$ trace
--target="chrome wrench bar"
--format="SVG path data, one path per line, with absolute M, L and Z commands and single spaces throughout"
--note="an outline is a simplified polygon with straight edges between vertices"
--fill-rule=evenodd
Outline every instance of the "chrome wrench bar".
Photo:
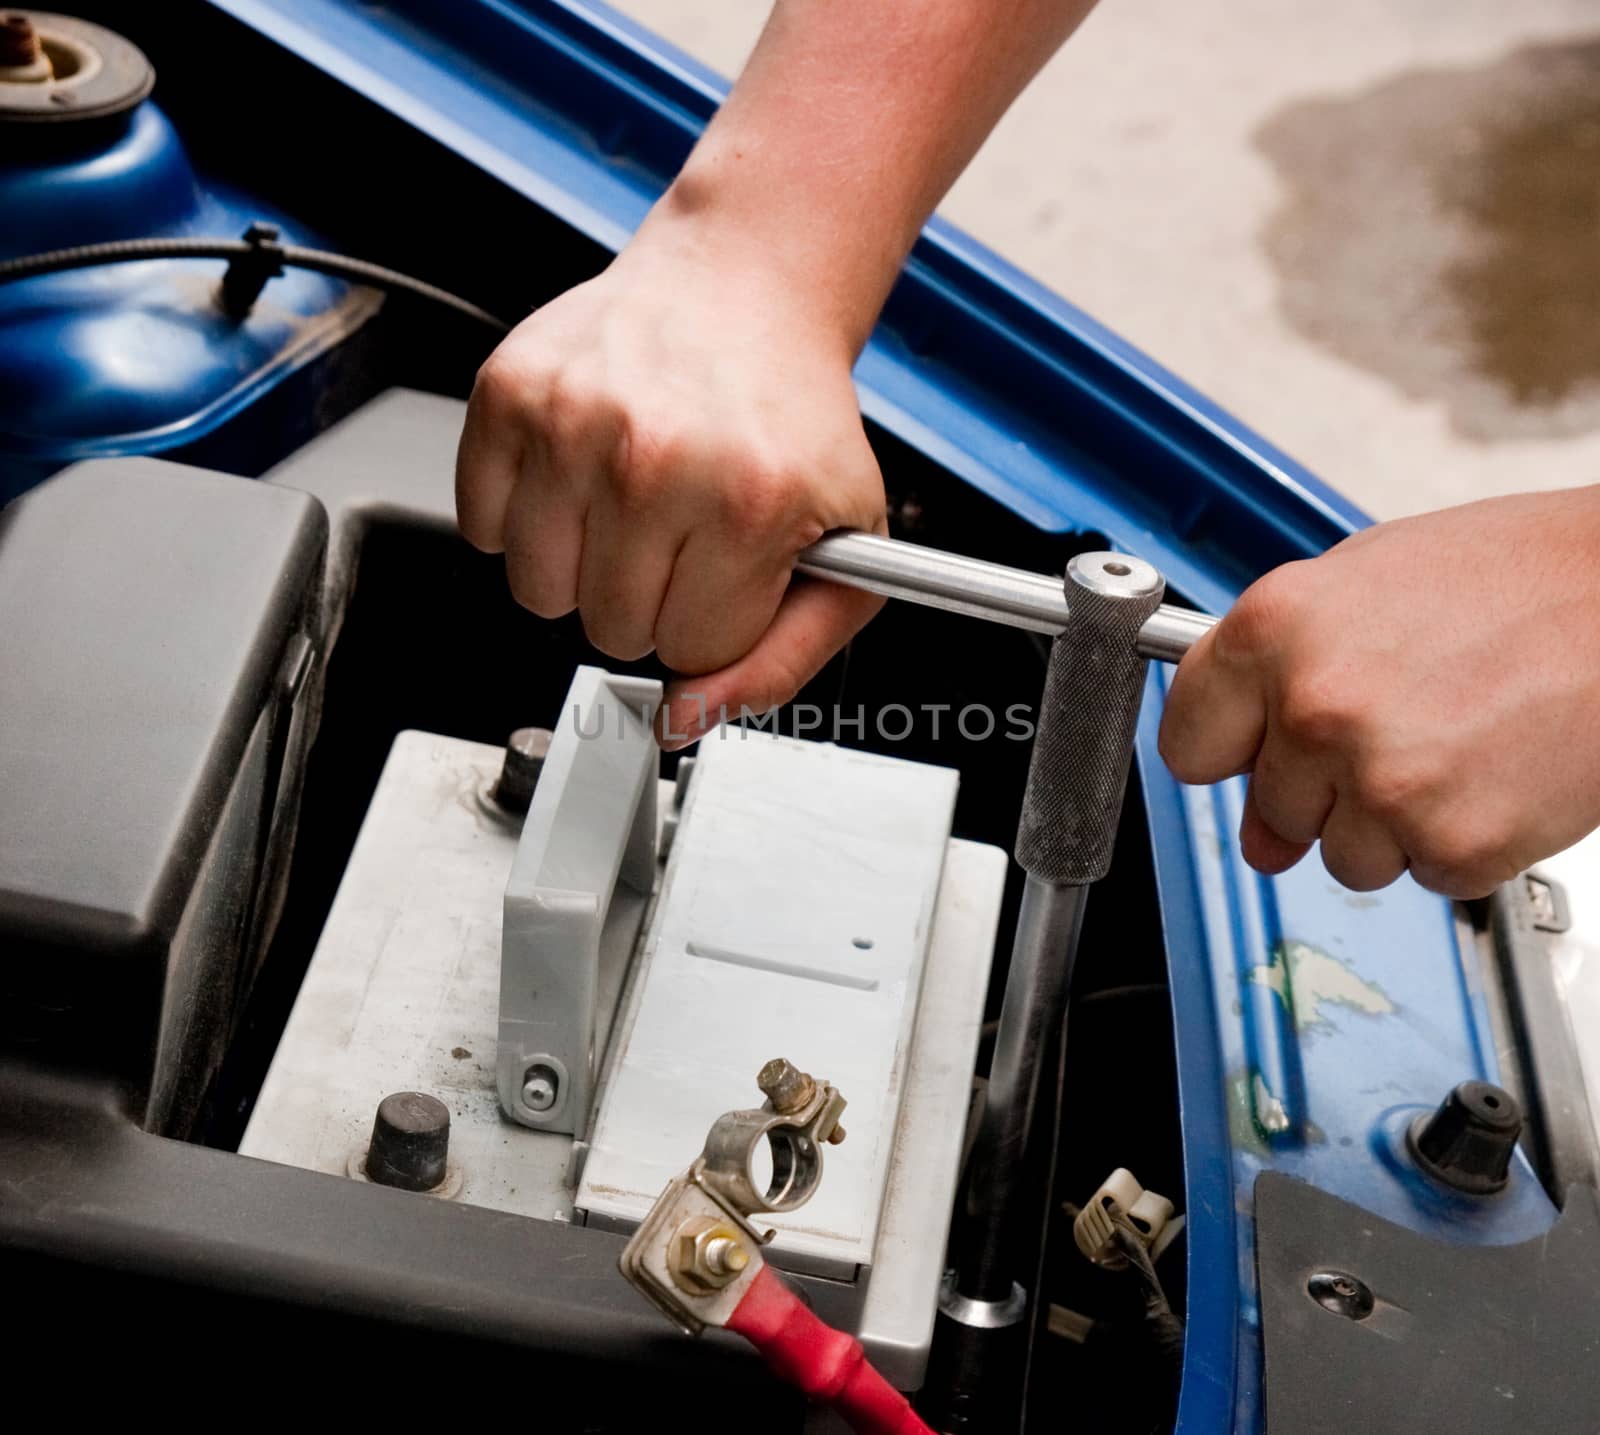
M 838 533 L 824 538 L 800 553 L 797 571 L 867 591 L 1051 636 L 1060 635 L 1069 623 L 1069 604 L 1061 577 L 1038 574 L 865 533 Z M 1176 663 L 1217 620 L 1212 616 L 1162 603 L 1138 630 L 1136 648 L 1141 657 Z

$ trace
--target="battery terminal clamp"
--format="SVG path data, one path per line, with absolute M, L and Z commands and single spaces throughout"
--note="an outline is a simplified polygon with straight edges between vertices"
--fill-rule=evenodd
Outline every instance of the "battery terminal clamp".
M 824 1146 L 844 1139 L 840 1118 L 847 1102 L 832 1085 L 812 1078 L 781 1057 L 764 1065 L 756 1081 L 768 1099 L 761 1108 L 729 1111 L 713 1122 L 701 1153 L 685 1172 L 666 1187 L 625 1248 L 619 1261 L 623 1275 L 686 1333 L 698 1336 L 706 1325 L 724 1326 L 765 1265 L 759 1251 L 775 1233 L 756 1229 L 751 1217 L 790 1212 L 807 1203 L 821 1182 Z M 755 1174 L 755 1156 L 764 1139 L 771 1154 L 771 1177 L 763 1189 Z
M 707 1326 L 726 1328 L 750 1341 L 776 1376 L 836 1411 L 860 1435 L 933 1435 L 907 1402 L 867 1361 L 860 1341 L 823 1323 L 760 1253 L 775 1232 L 758 1230 L 751 1218 L 793 1211 L 812 1198 L 823 1174 L 823 1148 L 844 1139 L 839 1119 L 847 1103 L 833 1085 L 812 1078 L 781 1057 L 765 1064 L 757 1080 L 768 1101 L 760 1108 L 727 1112 L 713 1123 L 699 1157 L 664 1190 L 623 1250 L 619 1263 L 623 1276 L 689 1335 L 700 1335 Z M 753 1159 L 763 1139 L 770 1149 L 772 1170 L 764 1191 L 755 1177 Z

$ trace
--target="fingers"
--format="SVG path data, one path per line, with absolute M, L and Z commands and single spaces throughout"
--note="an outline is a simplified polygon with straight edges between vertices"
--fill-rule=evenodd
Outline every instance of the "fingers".
M 1247 792 L 1239 836 L 1242 854 L 1251 867 L 1265 875 L 1276 875 L 1294 866 L 1310 849 L 1311 841 L 1292 841 L 1279 834 L 1263 819 L 1257 802 L 1256 785 L 1253 779 Z
M 1330 813 L 1322 831 L 1321 856 L 1325 868 L 1340 884 L 1354 891 L 1372 891 L 1388 886 L 1407 870 L 1408 860 L 1397 840 L 1381 821 L 1354 801 L 1341 798 Z
M 578 580 L 587 508 L 581 490 L 546 477 L 537 467 L 526 480 L 517 484 L 505 508 L 502 537 L 508 585 L 517 602 L 542 617 L 554 619 L 572 611 L 578 600 Z
M 1265 694 L 1253 663 L 1229 653 L 1226 634 L 1227 618 L 1198 642 L 1180 663 L 1169 694 L 1159 736 L 1159 751 L 1178 780 L 1192 784 L 1214 782 L 1250 770 L 1265 734 L 1267 715 Z
M 467 540 L 484 552 L 499 552 L 503 546 L 503 526 L 508 503 L 517 483 L 524 459 L 525 433 L 516 416 L 519 386 L 493 358 L 481 369 L 470 398 L 457 454 L 455 483 L 458 524 Z
M 1261 824 L 1280 839 L 1304 848 L 1317 840 L 1335 803 L 1336 794 L 1333 780 L 1322 757 L 1286 739 L 1269 718 L 1266 736 L 1251 768 L 1249 797 Z
M 657 617 L 681 550 L 682 536 L 674 526 L 652 523 L 641 515 L 633 520 L 614 495 L 602 489 L 591 501 L 582 535 L 578 582 L 578 603 L 588 641 L 607 655 L 627 662 L 643 657 L 654 648 Z
M 701 529 L 690 533 L 679 553 L 655 622 L 654 641 L 662 663 L 678 673 L 715 673 L 751 651 L 773 621 L 790 582 L 790 554 L 752 552 L 750 543 L 730 541 L 712 531 Z
M 666 750 L 676 750 L 693 742 L 724 718 L 737 719 L 742 709 L 757 715 L 789 701 L 882 606 L 883 598 L 817 580 L 797 579 L 790 587 L 765 633 L 750 651 L 730 665 L 702 677 L 679 680 L 668 687 L 658 736 Z

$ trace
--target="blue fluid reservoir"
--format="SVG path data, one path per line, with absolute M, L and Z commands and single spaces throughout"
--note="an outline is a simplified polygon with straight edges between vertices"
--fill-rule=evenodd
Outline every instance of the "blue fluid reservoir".
M 85 268 L 0 283 L 0 501 L 7 500 L 66 463 L 88 457 L 168 451 L 207 437 L 276 385 L 313 362 L 359 327 L 379 307 L 379 295 L 318 274 L 290 269 L 269 283 L 251 312 L 240 320 L 225 314 L 215 299 L 223 261 L 154 259 Z M 86 244 L 166 237 L 236 239 L 254 219 L 276 223 L 286 243 L 315 244 L 317 238 L 289 217 L 195 172 L 179 134 L 153 99 L 137 99 L 120 113 L 100 114 L 78 121 L 41 123 L 21 107 L 39 105 L 39 87 L 0 83 L 0 261 Z M 97 27 L 77 24 L 62 40 L 106 50 L 107 66 L 136 50 Z

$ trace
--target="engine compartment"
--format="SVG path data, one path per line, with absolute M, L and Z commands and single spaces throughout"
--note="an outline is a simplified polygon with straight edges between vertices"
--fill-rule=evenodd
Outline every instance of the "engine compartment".
M 171 822 L 143 849 L 150 904 L 127 923 L 0 899 L 0 1158 L 15 1176 L 0 1207 L 8 1281 L 35 1316 L 23 1354 L 41 1368 L 68 1365 L 50 1334 L 92 1307 L 120 1331 L 100 1367 L 133 1375 L 180 1358 L 196 1384 L 250 1343 L 293 1343 L 299 1376 L 334 1379 L 362 1358 L 379 1371 L 493 1377 L 510 1361 L 571 1399 L 573 1429 L 633 1429 L 706 1385 L 780 1429 L 816 1422 L 733 1343 L 679 1339 L 617 1275 L 620 1233 L 544 1224 L 237 1154 L 400 732 L 500 747 L 515 728 L 556 725 L 575 670 L 593 662 L 648 680 L 660 667 L 601 659 L 574 620 L 544 623 L 511 602 L 499 561 L 468 549 L 455 531 L 448 484 L 462 401 L 493 337 L 446 305 L 320 273 L 270 275 L 241 315 L 218 303 L 224 261 L 171 257 L 0 282 L 0 372 L 17 401 L 0 418 L 0 498 L 38 490 L 0 518 L 0 590 L 26 619 L 0 648 L 5 780 L 35 723 L 57 775 L 1 789 L 0 871 L 33 870 L 41 852 L 115 869 L 163 801 Z M 1356 905 L 1303 870 L 1267 884 L 1231 855 L 1238 785 L 1182 794 L 1155 760 L 1161 679 L 1152 678 L 1111 869 L 1088 902 L 1065 1042 L 1053 1039 L 1027 1157 L 1023 1265 L 1042 1264 L 1029 1328 L 975 1382 L 964 1351 L 934 1346 L 923 1398 L 949 1429 L 1012 1428 L 1025 1385 L 1027 1428 L 1171 1429 L 1183 1359 L 1185 1427 L 1255 1429 L 1261 1416 L 1263 1322 L 1251 1191 L 1264 1172 L 1456 1248 L 1542 1237 L 1569 1176 L 1583 1181 L 1591 1148 L 1536 1120 L 1505 1196 L 1478 1207 L 1443 1198 L 1404 1155 L 1404 1127 L 1459 1080 L 1513 1071 L 1516 1095 L 1535 1112 L 1563 1035 L 1506 1026 L 1539 954 L 1502 955 L 1508 906 L 1462 916 L 1414 889 Z M 597 272 L 689 146 L 715 87 L 573 5 L 284 6 L 228 1 L 83 13 L 131 34 L 160 73 L 154 97 L 54 134 L 3 127 L 0 265 L 49 247 L 146 238 L 228 240 L 263 219 L 283 238 L 416 275 L 508 320 Z M 1354 521 L 1315 481 L 1096 325 L 945 232 L 923 242 L 857 375 L 896 538 L 1052 574 L 1077 553 L 1114 547 L 1158 558 L 1179 597 L 1216 609 L 1254 572 L 1332 541 Z M 1046 639 L 893 603 L 779 718 L 782 733 L 960 771 L 954 836 L 1011 850 L 1031 751 L 1003 716 L 1039 703 Z M 1189 1219 L 1158 1264 L 1172 1312 L 1191 1317 L 1186 1353 L 1150 1324 L 1138 1282 L 1083 1259 L 1073 1239 L 1075 1211 L 1121 1166 Z M 161 788 L 128 783 L 145 739 L 167 736 L 160 701 L 129 704 L 141 681 L 194 718 L 184 771 Z M 982 1090 L 1022 883 L 1014 864 L 1006 879 L 973 1091 Z M 172 485 L 273 510 L 271 521 L 229 516 L 222 550 Z M 1273 1319 L 1306 1318 L 1303 1274 L 1278 1246 L 1261 1254 L 1286 1268 Z M 37 528 L 59 486 L 93 482 L 124 505 L 75 500 Z M 242 625 L 207 655 L 186 637 L 232 612 Z M 1001 716 L 981 738 L 959 722 L 976 705 Z M 110 454 L 175 460 L 156 474 Z M 258 560 L 268 581 L 236 585 Z
M 328 552 L 328 565 L 300 560 L 286 646 L 293 678 L 266 683 L 263 707 L 236 706 L 212 750 L 225 767 L 254 730 L 280 732 L 276 778 L 248 786 L 243 799 L 203 808 L 200 860 L 174 858 L 196 889 L 216 883 L 256 893 L 254 920 L 224 923 L 200 949 L 181 945 L 189 922 L 178 917 L 159 1010 L 166 1035 L 122 1043 L 131 1055 L 107 1072 L 102 1028 L 137 1026 L 123 988 L 100 978 L 112 965 L 37 923 L 15 971 L 46 970 L 44 988 L 7 991 L 8 1047 L 24 1059 L 16 1074 L 80 1082 L 84 1099 L 112 1102 L 111 1121 L 224 1153 L 238 1148 L 396 736 L 409 728 L 499 745 L 513 728 L 556 721 L 574 669 L 597 658 L 575 622 L 543 623 L 513 604 L 497 560 L 474 552 L 451 530 L 448 457 L 459 421 L 458 402 L 395 390 L 253 484 L 200 471 L 109 461 L 68 472 L 10 510 L 0 566 L 25 585 L 32 516 L 83 489 L 68 525 L 100 549 L 120 519 L 93 478 L 120 485 L 120 498 L 160 512 L 143 483 L 179 483 L 166 520 L 194 526 L 192 485 L 274 496 L 314 514 L 310 553 Z M 1157 906 L 1136 791 L 1130 796 L 1113 872 L 1090 907 L 1073 1003 L 1080 1017 L 1044 1130 L 1066 1129 L 1066 1143 L 1037 1142 L 1031 1184 L 1053 1244 L 1027 1239 L 1050 1263 L 1035 1406 L 1044 1413 L 1068 1392 L 1081 1409 L 1086 1391 L 1072 1370 L 1076 1358 L 1143 1365 L 1152 1358 L 1121 1280 L 1081 1261 L 1063 1203 L 1085 1198 L 1114 1166 L 1132 1166 L 1153 1189 L 1183 1189 L 1172 1052 L 1162 1050 L 1166 985 Z M 1029 747 L 999 732 L 974 742 L 953 717 L 971 705 L 1032 710 L 1043 665 L 1039 648 L 1022 633 L 998 644 L 986 625 L 956 615 L 888 614 L 778 719 L 789 731 L 808 710 L 853 713 L 896 705 L 917 715 L 909 741 L 889 742 L 866 722 L 858 749 L 957 769 L 966 774 L 952 828 L 961 837 L 1005 846 L 1016 823 Z M 131 755 L 114 741 L 127 707 L 97 701 L 81 692 L 86 717 L 72 736 L 76 750 L 103 753 L 105 770 L 76 774 L 86 792 L 103 788 Z M 77 601 L 55 594 L 57 661 L 68 656 L 83 633 L 120 621 L 96 593 Z M 116 649 L 150 628 L 138 606 L 170 609 L 182 591 L 158 582 L 127 607 L 146 579 L 116 589 L 125 630 L 96 637 Z M 1142 1056 L 1118 1087 L 1148 1118 L 1130 1125 L 1124 1111 L 1072 1100 L 1133 1045 Z M 920 473 L 918 497 L 970 537 L 985 505 Z M 1066 1304 L 1097 1321 L 1092 1348 L 1050 1331 L 1049 1304 Z M 47 848 L 48 811 L 83 825 L 59 790 L 30 824 L 34 843 Z M 43 1045 L 17 1014 L 49 1011 L 56 1020 Z M 1174 1303 L 1181 1309 L 1181 1251 L 1163 1259 Z M 193 1291 L 165 1286 L 185 1326 Z M 1014 870 L 998 940 L 1003 950 L 1016 899 Z M 965 654 L 966 660 L 930 668 L 928 652 Z M 239 802 L 257 822 L 215 820 Z M 193 646 L 180 643 L 186 671 L 202 662 Z M 142 574 L 149 560 L 133 545 L 125 558 Z M 604 1416 L 600 1399 L 585 1414 L 591 1429 Z M 1128 1413 L 1123 1391 L 1106 1408 Z M 662 675 L 648 660 L 635 673 Z M 1067 1325 L 1081 1341 L 1091 1327 Z

